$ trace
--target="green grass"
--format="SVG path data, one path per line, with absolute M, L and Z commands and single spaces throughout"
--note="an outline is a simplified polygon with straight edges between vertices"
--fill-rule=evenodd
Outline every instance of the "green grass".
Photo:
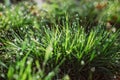
M 112 31 L 111 29 L 107 30 L 105 25 L 107 20 L 99 16 L 103 15 L 107 17 L 104 10 L 100 13 L 96 10 L 91 12 L 91 9 L 94 7 L 92 3 L 86 3 L 82 1 L 79 6 L 76 2 L 71 3 L 67 1 L 63 3 L 58 1 L 52 3 L 46 6 L 44 4 L 44 8 L 40 10 L 36 7 L 36 5 L 31 3 L 25 2 L 20 2 L 19 4 L 10 6 L 10 7 L 6 6 L 5 9 L 1 3 L 0 6 L 1 13 L 0 20 L 0 79 L 15 80 L 54 80 L 58 79 L 65 80 L 79 80 L 77 79 L 86 80 L 100 80 L 103 78 L 106 80 L 112 80 L 116 76 L 120 74 L 120 49 L 119 40 L 120 30 L 116 28 L 116 31 Z M 97 17 L 97 22 L 93 19 L 95 14 Z M 80 6 L 81 5 L 85 6 L 83 10 Z M 119 27 L 114 24 L 113 27 Z M 109 8 L 105 9 L 105 10 L 109 10 Z M 119 24 L 119 18 L 117 21 Z M 115 5 L 118 3 L 114 3 Z M 112 5 L 110 4 L 108 7 Z M 45 10 L 48 9 L 48 11 Z M 86 14 L 81 14 L 84 13 Z

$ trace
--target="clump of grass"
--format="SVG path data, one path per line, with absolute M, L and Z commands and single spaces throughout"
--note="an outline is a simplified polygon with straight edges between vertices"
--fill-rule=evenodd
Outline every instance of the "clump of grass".
M 101 24 L 94 27 L 86 31 L 87 28 L 85 23 L 81 24 L 80 20 L 80 16 L 81 14 L 79 12 L 77 13 L 73 11 L 72 13 L 67 12 L 67 11 L 72 4 L 68 5 L 70 6 L 65 5 L 65 10 L 66 11 L 62 11 L 64 8 L 60 8 L 61 11 L 56 11 L 54 9 L 56 7 L 53 7 L 53 11 L 55 13 L 41 11 L 37 9 L 36 10 L 35 5 L 31 4 L 25 3 L 24 8 L 23 6 L 21 10 L 21 3 L 18 5 L 14 6 L 14 8 L 12 12 L 9 8 L 4 8 L 6 9 L 1 11 L 4 13 L 0 18 L 1 21 L 0 26 L 0 53 L 1 51 L 0 58 L 0 74 L 1 78 L 11 80 L 15 79 L 16 80 L 51 80 L 55 79 L 70 80 L 70 79 L 75 80 L 79 79 L 86 80 L 98 80 L 102 79 L 102 76 L 105 80 L 109 80 L 112 79 L 115 75 L 120 73 L 119 67 L 120 61 L 120 53 L 119 55 L 120 50 L 119 41 L 119 37 L 120 31 L 118 30 L 115 32 L 108 31 L 102 26 L 106 26 L 102 24 Z M 58 3 L 54 2 L 53 6 Z M 40 14 L 45 12 L 45 15 Z M 17 13 L 12 14 L 13 11 Z M 25 10 L 27 11 L 25 12 L 21 12 Z M 74 21 L 72 19 L 75 17 Z M 56 9 L 59 10 L 59 7 Z M 41 15 L 36 15 L 39 14 Z

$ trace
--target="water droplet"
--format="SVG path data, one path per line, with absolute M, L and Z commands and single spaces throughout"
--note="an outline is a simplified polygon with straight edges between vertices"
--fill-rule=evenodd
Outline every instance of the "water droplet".
M 114 77 L 115 80 L 117 78 L 115 74 Z
M 23 55 L 23 52 L 20 52 L 20 55 Z
M 22 26 L 20 29 L 23 30 Z
M 100 55 L 100 52 L 98 50 L 98 55 Z
M 28 59 L 27 64 L 30 64 L 32 62 L 29 60 Z
M 39 79 L 40 77 L 41 76 L 37 75 L 36 78 Z
M 112 28 L 112 32 L 116 32 L 116 28 Z
M 18 79 L 18 75 L 16 74 L 15 74 L 12 76 L 16 79 Z
M 2 72 L 1 77 L 5 77 L 5 76 Z
M 95 67 L 92 67 L 90 70 L 93 72 L 95 72 Z
M 85 65 L 85 63 L 82 59 L 81 61 L 81 65 Z

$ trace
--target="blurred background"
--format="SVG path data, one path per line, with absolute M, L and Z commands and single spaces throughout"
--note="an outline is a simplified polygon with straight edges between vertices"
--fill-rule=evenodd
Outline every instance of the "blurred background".
M 88 23 L 87 25 L 91 25 L 95 25 L 96 23 L 105 24 L 106 24 L 107 28 L 109 28 L 114 25 L 117 28 L 119 28 L 120 24 L 120 5 L 119 7 L 120 1 L 118 0 L 0 0 L 0 2 L 7 6 L 14 4 L 17 4 L 22 3 L 22 5 L 26 4 L 23 2 L 28 2 L 30 4 L 34 4 L 36 5 L 37 3 L 37 7 L 44 9 L 46 9 L 48 11 L 55 11 L 56 14 L 60 15 L 64 14 L 64 10 L 65 11 L 71 12 L 69 13 L 72 14 L 79 13 L 79 17 L 84 21 L 81 24 L 85 21 L 86 24 L 86 19 Z M 44 7 L 41 5 L 45 5 Z M 83 25 L 85 26 L 87 26 L 85 25 Z

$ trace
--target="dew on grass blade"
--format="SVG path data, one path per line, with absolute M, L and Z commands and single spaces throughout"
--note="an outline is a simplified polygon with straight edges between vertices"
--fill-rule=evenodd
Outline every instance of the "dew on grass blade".
M 98 52 L 97 52 L 99 56 L 100 54 L 99 50 Z
M 20 55 L 23 55 L 23 52 L 20 52 Z
M 95 67 L 92 67 L 90 70 L 93 72 L 95 72 Z
M 2 73 L 0 76 L 4 78 L 5 78 L 5 74 Z
M 45 61 L 44 62 L 46 63 L 48 59 L 49 59 L 52 54 L 53 48 L 51 43 L 49 46 L 48 44 L 48 48 L 47 46 L 44 59 Z
M 22 26 L 20 29 L 23 30 Z
M 85 64 L 84 60 L 81 60 L 81 65 L 85 65 Z

